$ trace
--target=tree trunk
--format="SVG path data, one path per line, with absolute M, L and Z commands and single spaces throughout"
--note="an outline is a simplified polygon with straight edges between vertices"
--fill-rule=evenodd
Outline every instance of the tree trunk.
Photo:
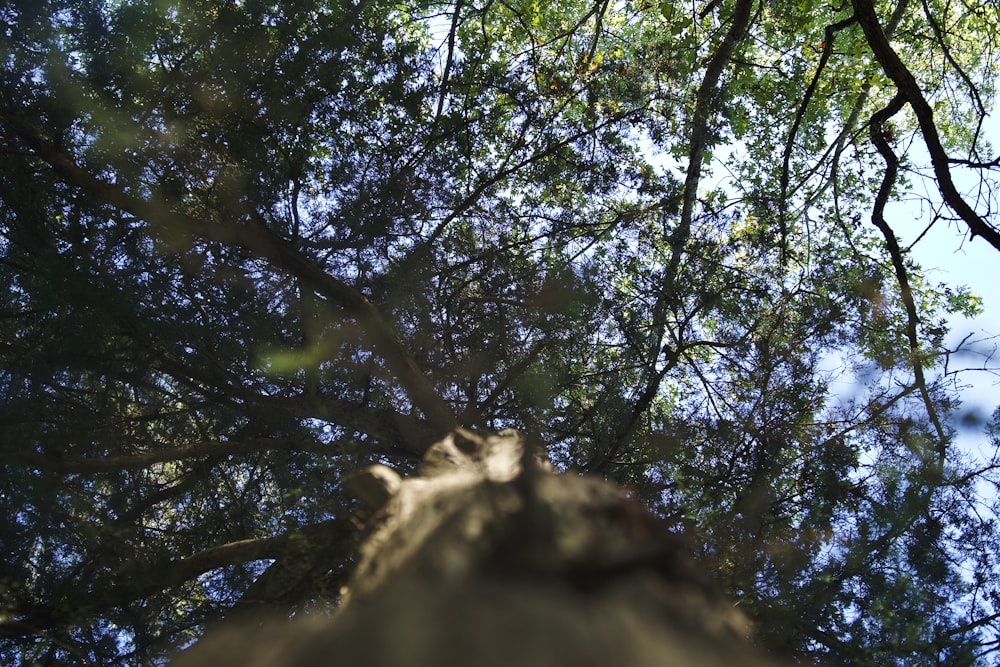
M 483 436 L 459 428 L 430 448 L 415 477 L 404 480 L 383 465 L 370 468 L 348 482 L 372 512 L 356 568 L 342 604 L 332 618 L 318 614 L 255 625 L 237 624 L 214 631 L 175 661 L 177 667 L 351 665 L 371 667 L 529 666 L 776 665 L 751 645 L 745 619 L 698 574 L 683 537 L 670 533 L 621 488 L 596 478 L 556 474 L 540 452 L 514 430 Z

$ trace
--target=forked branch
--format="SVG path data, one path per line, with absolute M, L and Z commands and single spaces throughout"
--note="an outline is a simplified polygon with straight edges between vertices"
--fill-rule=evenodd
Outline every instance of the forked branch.
M 913 109 L 930 156 L 939 190 L 944 201 L 967 225 L 972 237 L 981 236 L 996 249 L 1000 251 L 1000 232 L 980 216 L 959 193 L 954 183 L 949 166 L 950 160 L 941 142 L 931 108 L 913 75 L 892 48 L 880 24 L 871 0 L 853 0 L 855 16 L 877 61 L 885 73 L 895 84 L 899 98 Z

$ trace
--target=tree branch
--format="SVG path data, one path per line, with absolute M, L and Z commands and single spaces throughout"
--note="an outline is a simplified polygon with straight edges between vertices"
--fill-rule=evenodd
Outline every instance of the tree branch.
M 719 80 L 724 70 L 728 66 L 736 46 L 744 36 L 755 0 L 737 0 L 729 28 L 719 47 L 708 62 L 702 82 L 698 89 L 690 137 L 688 163 L 683 193 L 683 201 L 679 229 L 685 242 L 689 233 L 702 167 L 704 152 L 708 143 L 708 121 L 713 108 L 713 101 Z M 679 257 L 679 248 L 673 255 Z
M 356 530 L 347 520 L 337 518 L 325 521 L 272 537 L 242 540 L 219 545 L 184 558 L 153 565 L 129 562 L 110 575 L 109 580 L 116 583 L 105 588 L 85 591 L 71 590 L 59 600 L 53 600 L 47 605 L 26 610 L 11 610 L 8 621 L 0 622 L 0 637 L 22 637 L 40 634 L 48 630 L 72 624 L 74 618 L 84 618 L 103 611 L 133 603 L 137 600 L 182 584 L 214 569 L 265 559 L 278 560 L 310 554 L 330 556 L 330 547 L 337 543 L 352 544 Z
M 832 53 L 837 32 L 855 23 L 857 19 L 853 16 L 839 22 L 826 26 L 824 36 L 824 45 L 820 59 L 813 77 L 804 94 L 800 105 L 797 111 L 784 148 L 782 167 L 780 177 L 780 191 L 778 204 L 779 210 L 778 222 L 780 230 L 781 257 L 785 257 L 787 242 L 787 223 L 785 219 L 788 207 L 788 192 L 790 164 L 795 138 L 814 94 L 819 81 Z
M 30 124 L 5 109 L 0 109 L 0 120 L 15 132 L 34 153 L 51 167 L 65 182 L 81 189 L 97 201 L 116 207 L 148 222 L 156 235 L 169 239 L 200 239 L 240 247 L 266 260 L 276 267 L 298 277 L 308 286 L 340 306 L 349 315 L 355 318 L 370 337 L 371 345 L 384 360 L 415 406 L 423 412 L 434 429 L 442 434 L 451 430 L 457 423 L 449 405 L 442 399 L 393 331 L 374 306 L 363 294 L 325 271 L 310 258 L 305 256 L 293 245 L 273 233 L 263 225 L 220 221 L 207 222 L 170 209 L 170 202 L 155 198 L 146 200 L 130 195 L 122 189 L 102 181 L 80 167 L 68 156 L 42 137 Z
M 933 111 L 923 94 L 915 78 L 892 48 L 881 27 L 871 0 L 853 0 L 855 15 L 864 32 L 868 44 L 884 72 L 894 83 L 902 99 L 913 109 L 931 159 L 939 190 L 945 203 L 967 224 L 971 237 L 981 236 L 996 249 L 1000 251 L 1000 233 L 975 212 L 958 191 L 953 181 L 949 167 L 950 160 L 941 142 L 933 116 Z
M 0 452 L 0 463 L 11 463 L 64 474 L 81 474 L 143 469 L 157 463 L 214 456 L 221 456 L 261 451 L 302 451 L 335 456 L 341 454 L 335 446 L 289 438 L 261 438 L 237 441 L 198 441 L 128 456 L 116 456 L 100 458 L 68 458 L 31 452 L 20 452 L 10 451 Z
M 913 370 L 916 383 L 938 438 L 937 465 L 943 467 L 945 459 L 947 438 L 930 395 L 923 372 L 917 327 L 920 322 L 901 249 L 893 231 L 884 218 L 884 210 L 896 181 L 899 162 L 885 137 L 883 126 L 886 121 L 901 110 L 905 103 L 903 93 L 898 93 L 888 105 L 874 114 L 869 123 L 871 140 L 886 163 L 886 169 L 874 203 L 872 222 L 882 233 L 891 258 L 907 318 L 906 333 L 910 349 L 910 363 Z M 914 452 L 921 456 L 923 452 Z

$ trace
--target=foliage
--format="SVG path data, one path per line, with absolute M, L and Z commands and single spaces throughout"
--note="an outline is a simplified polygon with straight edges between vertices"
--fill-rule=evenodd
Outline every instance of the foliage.
M 432 440 L 456 424 L 488 429 L 515 427 L 539 436 L 561 468 L 598 473 L 630 486 L 674 528 L 698 536 L 703 564 L 755 619 L 763 646 L 832 664 L 990 664 L 1000 641 L 995 459 L 976 460 L 953 445 L 959 396 L 944 363 L 944 317 L 977 310 L 977 299 L 959 286 L 932 285 L 898 244 L 883 205 L 925 175 L 941 185 L 939 208 L 1000 249 L 990 211 L 998 163 L 981 132 L 997 68 L 997 8 L 989 3 L 902 0 L 898 5 L 734 0 L 693 3 L 622 1 L 398 3 L 35 0 L 5 4 L 0 99 L 0 341 L 0 500 L 2 504 L 0 654 L 10 664 L 142 664 L 162 662 L 221 615 L 264 604 L 286 612 L 335 602 L 355 545 L 341 475 L 377 460 L 406 472 Z M 957 169 L 980 179 L 981 200 L 966 200 L 946 184 Z M 928 165 L 912 146 L 926 142 Z

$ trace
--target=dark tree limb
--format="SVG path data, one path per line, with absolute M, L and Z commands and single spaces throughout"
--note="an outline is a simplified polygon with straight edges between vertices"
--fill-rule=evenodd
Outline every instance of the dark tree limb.
M 437 437 L 433 425 L 416 417 L 389 409 L 376 407 L 360 401 L 349 401 L 323 393 L 315 395 L 300 394 L 285 396 L 267 396 L 255 395 L 246 397 L 247 405 L 279 410 L 296 418 L 319 419 L 340 425 L 349 430 L 364 434 L 377 441 L 380 447 L 375 450 L 406 458 L 420 457 Z
M 892 48 L 880 24 L 871 0 L 853 0 L 855 15 L 864 32 L 867 41 L 876 59 L 885 73 L 895 84 L 900 98 L 913 109 L 930 156 L 939 190 L 944 201 L 968 226 L 971 237 L 981 236 L 996 249 L 1000 251 L 1000 232 L 976 213 L 957 190 L 949 168 L 950 160 L 941 142 L 931 108 L 913 75 Z
M 463 4 L 463 0 L 456 0 L 447 42 L 447 53 L 446 60 L 441 75 L 441 81 L 436 111 L 434 117 L 435 124 L 443 113 L 455 53 L 455 43 L 460 23 L 461 12 Z
M 63 474 L 82 474 L 112 472 L 143 469 L 157 463 L 265 451 L 303 451 L 334 456 L 341 454 L 335 446 L 294 438 L 256 438 L 231 441 L 199 441 L 166 448 L 157 449 L 139 454 L 98 458 L 64 458 L 59 456 L 20 451 L 0 451 L 0 463 L 10 463 Z
M 455 417 L 446 401 L 441 398 L 393 330 L 370 301 L 359 291 L 328 273 L 291 243 L 278 236 L 262 225 L 221 220 L 207 221 L 173 210 L 169 201 L 154 198 L 147 200 L 131 195 L 121 188 L 102 181 L 77 165 L 68 155 L 38 133 L 30 124 L 7 109 L 0 109 L 0 121 L 9 128 L 41 159 L 48 164 L 63 181 L 82 190 L 95 200 L 127 212 L 149 223 L 154 233 L 169 240 L 184 239 L 200 239 L 245 249 L 294 276 L 344 310 L 345 314 L 355 318 L 368 336 L 370 345 L 385 361 L 390 371 L 404 388 L 413 404 L 422 411 L 433 428 L 443 434 L 456 426 Z
M 703 165 L 704 153 L 708 146 L 709 136 L 708 122 L 715 105 L 714 100 L 721 75 L 730 62 L 736 47 L 743 38 L 750 21 L 754 0 L 736 0 L 730 25 L 721 43 L 708 62 L 702 82 L 697 92 L 695 109 L 691 124 L 689 142 L 688 163 L 683 191 L 682 205 L 680 221 L 671 239 L 673 251 L 666 275 L 667 286 L 672 289 L 671 285 L 676 276 L 683 248 L 688 239 Z
M 884 211 L 896 182 L 899 162 L 885 136 L 884 123 L 901 110 L 906 101 L 902 93 L 898 93 L 888 105 L 874 114 L 869 122 L 870 138 L 885 162 L 886 168 L 874 204 L 871 220 L 883 235 L 893 266 L 907 318 L 906 334 L 910 350 L 910 364 L 913 370 L 915 381 L 938 438 L 937 465 L 943 467 L 947 438 L 930 395 L 924 374 L 917 329 L 920 321 L 913 295 L 902 251 L 892 229 L 884 217 Z
M 338 543 L 351 547 L 356 530 L 346 519 L 333 519 L 271 537 L 241 540 L 219 545 L 186 557 L 153 564 L 139 564 L 132 562 L 109 575 L 111 585 L 98 590 L 86 591 L 71 589 L 59 600 L 55 600 L 44 606 L 10 611 L 8 620 L 0 623 L 0 637 L 24 637 L 70 625 L 75 618 L 82 618 L 121 606 L 129 605 L 140 599 L 182 584 L 214 569 L 265 559 L 285 560 L 315 554 L 331 557 L 340 551 L 332 548 Z M 342 554 L 345 559 L 349 549 L 344 549 Z
M 652 401 L 665 374 L 677 365 L 679 353 L 663 345 L 663 314 L 677 294 L 676 284 L 685 248 L 690 237 L 697 193 L 703 166 L 704 155 L 709 143 L 709 118 L 715 110 L 715 99 L 722 74 L 731 62 L 734 51 L 746 33 L 755 0 L 737 0 L 730 21 L 730 25 L 719 46 L 708 61 L 702 81 L 697 91 L 695 109 L 691 122 L 687 171 L 683 189 L 680 219 L 669 239 L 671 255 L 663 275 L 661 292 L 654 307 L 654 333 L 649 339 L 650 357 L 653 370 L 642 393 L 636 401 L 628 422 L 609 449 L 601 454 L 602 458 L 591 461 L 587 468 L 599 471 L 625 446 L 633 434 L 639 419 Z M 664 365 L 660 371 L 654 370 L 660 354 L 665 354 Z
M 786 217 L 788 206 L 788 190 L 790 175 L 790 163 L 796 135 L 827 64 L 833 52 L 834 43 L 837 33 L 855 23 L 857 18 L 853 15 L 839 22 L 826 26 L 824 34 L 824 44 L 820 59 L 815 72 L 804 94 L 800 105 L 796 113 L 784 147 L 782 166 L 780 177 L 780 191 L 778 203 L 779 211 L 778 223 L 780 230 L 780 250 L 783 258 L 786 252 L 788 231 Z
M 660 391 L 660 385 L 667 373 L 677 366 L 681 357 L 681 350 L 665 347 L 663 351 L 667 358 L 664 364 L 661 368 L 650 373 L 645 387 L 642 393 L 634 403 L 627 422 L 618 432 L 614 440 L 608 448 L 588 464 L 586 468 L 589 472 L 600 473 L 606 470 L 631 439 L 638 427 L 642 416 L 649 408 Z

